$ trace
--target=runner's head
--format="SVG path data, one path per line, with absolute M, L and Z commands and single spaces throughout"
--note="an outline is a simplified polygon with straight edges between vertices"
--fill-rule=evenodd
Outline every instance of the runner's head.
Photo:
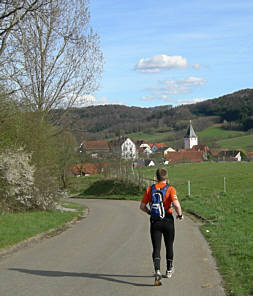
M 166 181 L 168 178 L 168 174 L 166 169 L 162 168 L 158 168 L 156 172 L 157 180 L 160 181 Z

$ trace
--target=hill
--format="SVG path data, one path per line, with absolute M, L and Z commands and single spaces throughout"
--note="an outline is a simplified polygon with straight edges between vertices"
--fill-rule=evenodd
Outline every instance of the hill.
M 69 129 L 75 136 L 79 142 L 83 140 L 109 139 L 121 136 L 130 135 L 134 137 L 135 134 L 145 139 L 145 135 L 157 135 L 153 138 L 160 138 L 168 142 L 172 141 L 177 142 L 182 136 L 191 119 L 193 122 L 194 128 L 197 132 L 205 129 L 217 123 L 224 123 L 223 126 L 227 129 L 242 130 L 246 131 L 253 128 L 253 89 L 246 89 L 217 98 L 194 104 L 177 106 L 173 108 L 169 105 L 148 108 L 132 107 L 121 105 L 107 105 L 91 106 L 83 108 L 72 108 L 62 118 L 63 110 L 54 110 L 54 119 L 59 120 L 59 124 Z

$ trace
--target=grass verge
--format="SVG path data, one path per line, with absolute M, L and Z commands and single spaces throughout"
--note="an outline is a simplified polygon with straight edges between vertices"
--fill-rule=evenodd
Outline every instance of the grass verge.
M 66 223 L 70 221 L 76 217 L 80 216 L 83 210 L 83 207 L 75 204 L 69 203 L 63 203 L 62 205 L 65 207 L 69 207 L 77 209 L 77 212 L 73 212 L 49 211 L 46 212 L 42 211 L 36 211 L 24 213 L 10 214 L 0 215 L 0 250 L 16 244 L 27 239 L 57 227 L 63 227 Z

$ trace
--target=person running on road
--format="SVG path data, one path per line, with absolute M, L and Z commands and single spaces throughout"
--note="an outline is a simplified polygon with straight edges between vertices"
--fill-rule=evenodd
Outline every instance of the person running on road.
M 177 196 L 175 188 L 171 186 L 169 186 L 164 197 L 163 201 L 165 212 L 165 216 L 162 220 L 155 221 L 150 217 L 150 231 L 153 249 L 152 257 L 155 271 L 155 276 L 161 276 L 160 265 L 161 258 L 160 256 L 162 235 L 164 238 L 166 253 L 167 269 L 164 277 L 170 278 L 174 271 L 173 262 L 173 246 L 175 234 L 174 219 L 172 213 L 172 204 L 177 214 L 176 219 L 183 220 L 182 210 L 179 202 Z M 166 183 L 168 179 L 168 175 L 167 170 L 163 168 L 159 168 L 156 172 L 157 181 L 158 181 L 155 185 L 155 189 L 161 189 L 166 186 Z M 148 186 L 142 199 L 140 205 L 140 209 L 150 215 L 150 210 L 146 205 L 152 201 L 151 193 L 151 186 Z

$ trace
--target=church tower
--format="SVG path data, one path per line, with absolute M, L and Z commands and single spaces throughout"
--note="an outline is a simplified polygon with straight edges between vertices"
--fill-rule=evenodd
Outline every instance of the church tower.
M 190 124 L 188 128 L 185 136 L 184 137 L 184 149 L 191 149 L 194 145 L 198 145 L 198 137 L 196 135 L 191 123 L 191 121 L 190 119 Z

